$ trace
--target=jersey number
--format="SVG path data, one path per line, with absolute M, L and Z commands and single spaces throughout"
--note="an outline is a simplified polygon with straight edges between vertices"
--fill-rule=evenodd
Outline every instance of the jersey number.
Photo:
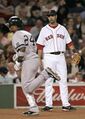
M 33 37 L 31 35 L 30 42 L 34 43 L 33 44 L 33 47 L 35 45 L 35 41 Z
M 31 35 L 30 40 L 27 35 L 24 35 L 24 39 L 25 37 L 24 42 L 27 47 L 28 43 L 28 38 L 30 41 L 31 43 L 32 41 L 33 45 L 35 45 L 35 41 L 32 37 Z
M 25 37 L 24 42 L 27 47 L 28 43 L 28 39 L 29 39 L 27 35 L 24 35 L 24 39 Z

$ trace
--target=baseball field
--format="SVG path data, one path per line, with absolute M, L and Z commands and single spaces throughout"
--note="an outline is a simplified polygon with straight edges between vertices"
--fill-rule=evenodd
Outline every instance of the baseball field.
M 22 113 L 22 112 L 27 110 L 24 109 L 0 109 L 0 119 L 85 119 L 85 108 L 77 108 L 77 110 L 76 111 L 64 112 L 59 108 L 60 109 L 55 109 L 57 108 L 53 109 L 53 111 L 51 112 L 41 112 L 40 110 L 40 114 L 36 116 L 24 116 Z

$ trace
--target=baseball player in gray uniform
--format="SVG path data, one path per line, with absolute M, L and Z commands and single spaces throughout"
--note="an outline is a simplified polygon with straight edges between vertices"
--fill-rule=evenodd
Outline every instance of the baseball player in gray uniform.
M 12 40 L 12 45 L 14 49 L 16 54 L 13 57 L 13 58 L 15 62 L 15 70 L 20 70 L 21 67 L 21 82 L 23 91 L 26 97 L 29 104 L 29 110 L 25 112 L 24 113 L 24 114 L 29 115 L 35 115 L 39 114 L 39 109 L 35 101 L 34 94 L 33 96 L 33 91 L 46 81 L 50 76 L 51 78 L 51 76 L 57 80 L 58 79 L 60 79 L 60 77 L 49 68 L 49 67 L 44 70 L 41 73 L 40 71 L 40 75 L 36 78 L 35 77 L 37 73 L 39 66 L 39 59 L 37 54 L 36 51 L 37 50 L 36 47 L 35 41 L 30 33 L 24 30 L 23 29 L 23 24 L 21 19 L 16 16 L 14 16 L 10 18 L 8 22 L 9 24 L 10 32 L 11 30 L 14 34 Z
M 39 65 L 43 66 L 41 65 L 43 64 L 44 68 L 49 67 L 60 76 L 61 80 L 57 83 L 59 83 L 61 99 L 62 103 L 62 110 L 67 111 L 74 110 L 75 108 L 71 106 L 68 100 L 68 95 L 67 78 L 67 69 L 66 65 L 65 56 L 64 54 L 66 50 L 66 46 L 68 46 L 72 53 L 75 53 L 76 51 L 73 44 L 68 32 L 65 27 L 61 25 L 56 22 L 57 16 L 56 12 L 53 10 L 51 11 L 49 11 L 48 16 L 49 24 L 48 24 L 41 29 L 39 36 L 37 40 L 38 56 L 39 54 L 40 61 L 38 62 L 42 63 Z M 45 108 L 43 108 L 44 111 L 48 111 L 52 110 L 53 106 L 52 99 L 52 85 L 53 81 L 51 77 L 50 79 L 48 79 L 45 83 L 45 92 L 46 104 Z M 43 63 L 42 61 L 42 56 L 43 58 Z

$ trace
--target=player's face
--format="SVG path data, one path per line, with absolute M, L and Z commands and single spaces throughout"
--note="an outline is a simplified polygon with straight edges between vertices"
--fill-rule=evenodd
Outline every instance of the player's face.
M 11 25 L 13 26 L 10 26 L 10 31 L 12 32 L 16 32 L 18 29 L 19 28 L 15 25 Z
M 48 19 L 50 24 L 55 24 L 57 19 L 57 16 L 53 15 L 49 16 L 48 15 Z

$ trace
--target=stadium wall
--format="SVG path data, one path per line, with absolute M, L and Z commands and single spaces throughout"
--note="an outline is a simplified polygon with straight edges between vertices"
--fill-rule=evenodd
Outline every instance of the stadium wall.
M 29 104 L 28 103 L 24 95 L 20 84 L 16 84 L 12 85 L 0 85 L 0 108 L 27 108 Z M 85 107 L 85 83 L 77 83 L 79 84 L 73 83 L 75 84 L 68 84 L 69 94 L 69 100 L 72 105 L 81 107 Z M 37 104 L 40 106 L 44 106 L 45 104 L 45 98 L 44 85 L 43 85 L 37 89 L 34 93 L 36 100 Z M 54 84 L 53 87 L 53 105 L 59 107 L 57 106 L 61 106 L 60 93 L 58 84 Z

